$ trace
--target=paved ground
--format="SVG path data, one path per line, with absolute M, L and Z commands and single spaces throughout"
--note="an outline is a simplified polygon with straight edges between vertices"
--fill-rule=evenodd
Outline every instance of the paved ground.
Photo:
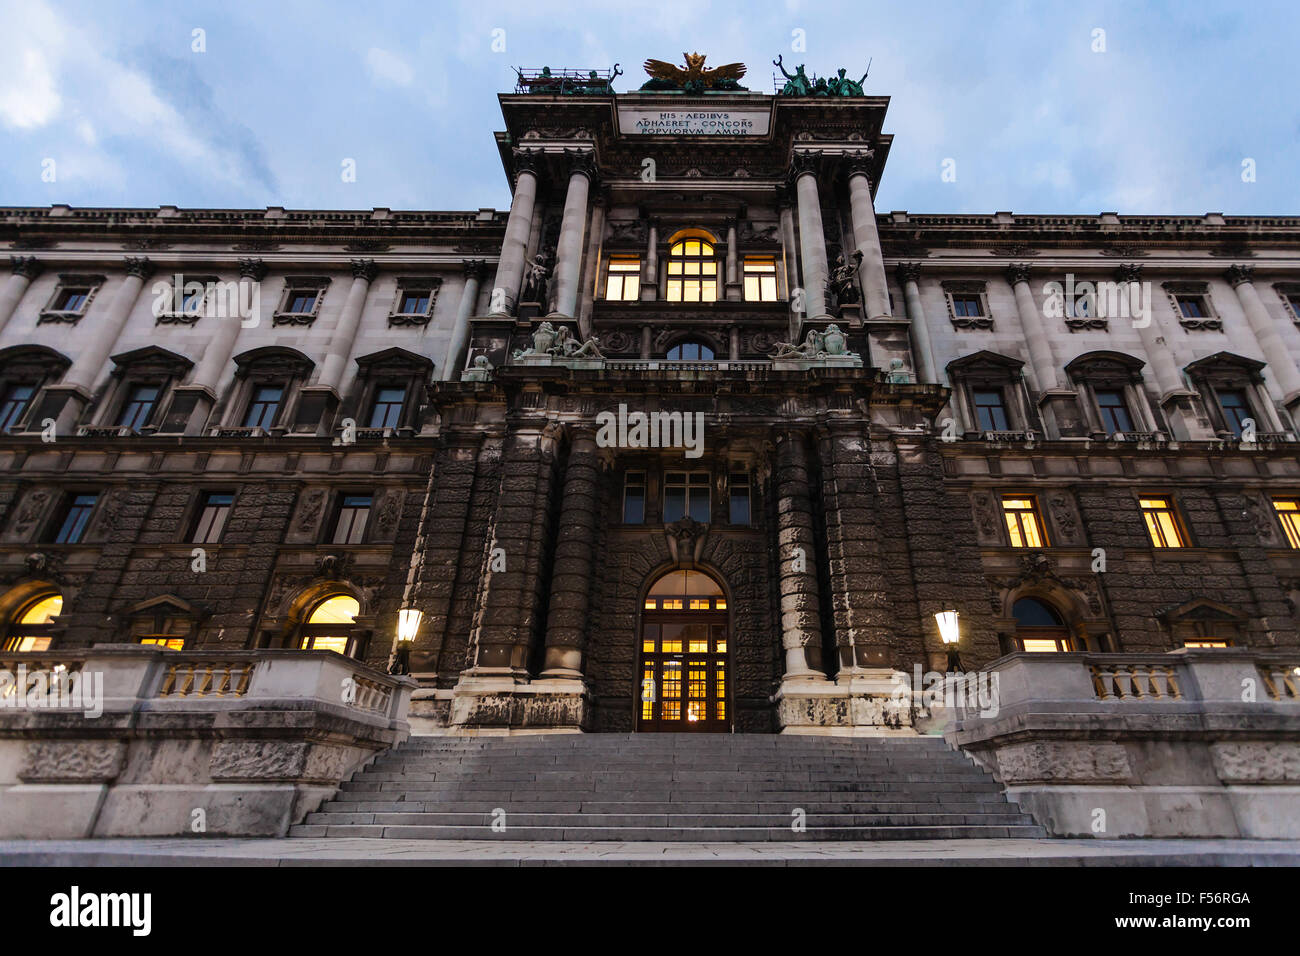
M 1300 841 L 1226 840 L 992 840 L 748 843 L 588 843 L 349 839 L 136 839 L 0 841 L 0 866 L 61 865 L 84 866 L 176 865 L 249 866 L 373 865 L 457 866 L 652 865 L 819 865 L 892 866 L 905 865 L 1198 866 L 1300 865 Z

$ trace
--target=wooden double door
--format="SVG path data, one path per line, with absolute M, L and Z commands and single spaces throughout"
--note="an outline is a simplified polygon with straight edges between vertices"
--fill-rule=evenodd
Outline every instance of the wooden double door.
M 690 612 L 682 614 L 662 612 L 646 615 L 642 624 L 637 729 L 643 732 L 729 732 L 731 728 L 730 682 L 728 671 L 728 622 L 726 613 Z

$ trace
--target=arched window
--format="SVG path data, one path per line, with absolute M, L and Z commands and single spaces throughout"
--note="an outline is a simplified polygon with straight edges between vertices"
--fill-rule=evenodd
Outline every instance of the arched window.
M 42 595 L 26 604 L 15 616 L 6 636 L 4 651 L 11 652 L 46 651 L 52 642 L 54 619 L 62 612 L 63 600 L 62 595 L 56 592 Z
M 715 356 L 713 350 L 706 344 L 692 340 L 687 340 L 672 346 L 668 351 L 666 356 L 667 360 L 692 361 L 712 361 Z
M 1061 616 L 1050 604 L 1036 598 L 1027 597 L 1016 601 L 1012 612 L 1017 624 L 1016 638 L 1021 650 L 1032 652 L 1067 652 L 1073 649 L 1070 633 Z
M 666 299 L 670 302 L 712 302 L 717 300 L 717 264 L 712 243 L 704 238 L 689 235 L 670 244 Z
M 306 650 L 330 650 L 346 656 L 357 656 L 353 624 L 360 611 L 359 601 L 347 594 L 334 594 L 317 603 L 308 614 L 300 629 L 299 648 Z
M 727 732 L 731 729 L 728 687 L 728 640 L 729 622 L 725 595 L 717 580 L 693 569 L 667 572 L 655 580 L 646 595 L 642 620 L 637 726 L 638 731 L 701 732 Z

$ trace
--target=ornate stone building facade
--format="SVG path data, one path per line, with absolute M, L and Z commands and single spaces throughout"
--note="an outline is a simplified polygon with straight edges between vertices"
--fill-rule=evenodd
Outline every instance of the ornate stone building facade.
M 612 94 L 607 83 L 559 88 L 522 75 L 519 92 L 502 95 L 497 151 L 514 193 L 510 211 L 455 212 L 16 208 L 0 210 L 0 234 L 13 268 L 0 290 L 0 618 L 9 651 L 144 641 L 186 648 L 322 648 L 408 668 L 421 685 L 411 711 L 423 730 L 646 730 L 906 732 L 911 716 L 892 691 L 897 673 L 946 666 L 935 613 L 958 610 L 963 664 L 976 668 L 1012 651 L 1162 652 L 1185 646 L 1293 647 L 1300 643 L 1300 481 L 1295 424 L 1300 395 L 1300 218 L 910 214 L 873 208 L 892 142 L 884 128 L 888 98 L 790 84 L 777 96 L 659 76 L 643 92 Z M 399 609 L 422 612 L 414 638 L 396 654 Z

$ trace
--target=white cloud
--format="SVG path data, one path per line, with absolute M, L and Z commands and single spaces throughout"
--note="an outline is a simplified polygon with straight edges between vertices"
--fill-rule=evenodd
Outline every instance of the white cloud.
M 379 82 L 397 86 L 410 86 L 414 79 L 414 72 L 410 65 L 399 55 L 373 46 L 367 53 L 366 62 L 373 78 Z
M 62 103 L 48 60 L 39 49 L 29 48 L 22 51 L 20 55 L 7 58 L 2 62 L 8 66 L 0 66 L 0 118 L 5 125 L 22 129 L 30 129 L 47 125 L 57 114 Z

